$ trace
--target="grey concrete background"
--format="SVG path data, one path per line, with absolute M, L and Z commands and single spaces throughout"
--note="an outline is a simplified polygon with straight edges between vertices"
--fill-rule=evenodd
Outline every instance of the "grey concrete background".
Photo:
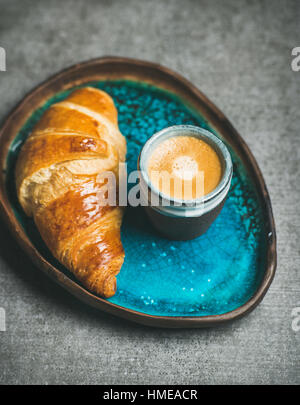
M 161 63 L 181 73 L 197 85 L 230 119 L 251 148 L 263 172 L 272 200 L 278 235 L 278 270 L 274 281 L 262 304 L 247 317 L 218 329 L 206 330 L 161 330 L 138 326 L 92 310 L 84 306 L 51 282 L 35 268 L 0 223 L 0 307 L 5 308 L 7 332 L 0 332 L 0 382 L 11 384 L 117 384 L 165 383 L 228 384 L 300 384 L 300 332 L 292 331 L 292 309 L 300 305 L 300 181 L 299 88 L 300 72 L 291 71 L 291 48 L 300 46 L 299 1 L 197 1 L 189 0 L 141 1 L 137 0 L 119 1 L 0 1 L 0 45 L 7 51 L 7 72 L 0 72 L 0 120 L 34 86 L 54 73 L 76 62 L 107 54 L 136 57 Z

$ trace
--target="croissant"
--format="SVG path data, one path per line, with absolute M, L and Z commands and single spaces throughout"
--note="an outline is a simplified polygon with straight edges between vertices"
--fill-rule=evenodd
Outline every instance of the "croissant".
M 120 237 L 120 229 L 123 213 L 122 207 L 99 204 L 98 194 L 105 182 L 97 180 L 99 173 L 110 171 L 118 175 L 119 162 L 124 162 L 126 155 L 126 140 L 118 129 L 117 110 L 112 99 L 107 93 L 91 87 L 74 90 L 64 101 L 52 105 L 41 118 L 22 147 L 17 161 L 15 174 L 18 199 L 26 214 L 32 217 L 44 241 L 52 253 L 65 267 L 69 269 L 82 284 L 95 293 L 105 297 L 114 295 L 116 288 L 116 276 L 119 272 L 124 260 L 124 252 Z

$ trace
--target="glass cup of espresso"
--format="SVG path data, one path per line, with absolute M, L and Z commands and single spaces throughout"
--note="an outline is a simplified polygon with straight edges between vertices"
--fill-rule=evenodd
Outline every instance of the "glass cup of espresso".
M 152 224 L 161 234 L 170 239 L 177 240 L 187 240 L 192 239 L 204 233 L 216 218 L 220 212 L 225 202 L 230 186 L 233 169 L 230 154 L 226 146 L 217 136 L 202 128 L 190 125 L 179 125 L 166 128 L 153 135 L 144 145 L 138 160 L 138 167 L 140 179 L 140 189 L 142 203 Z

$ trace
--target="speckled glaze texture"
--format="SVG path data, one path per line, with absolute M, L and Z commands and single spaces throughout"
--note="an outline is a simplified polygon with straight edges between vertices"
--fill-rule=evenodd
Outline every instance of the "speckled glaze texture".
M 191 241 L 178 242 L 164 239 L 153 229 L 142 208 L 127 208 L 122 228 L 122 240 L 125 251 L 125 262 L 117 278 L 118 286 L 116 295 L 108 300 L 117 305 L 152 315 L 177 316 L 198 316 L 222 314 L 234 310 L 248 301 L 254 294 L 261 281 L 265 267 L 266 249 L 264 239 L 262 210 L 253 183 L 241 161 L 228 145 L 233 162 L 233 179 L 227 200 L 219 216 L 205 234 Z M 201 126 L 217 134 L 199 114 L 192 110 L 174 95 L 147 84 L 122 80 L 110 82 L 93 82 L 88 84 L 104 90 L 112 96 L 118 109 L 120 130 L 127 138 L 128 152 L 127 157 L 128 173 L 136 169 L 137 159 L 143 144 L 154 133 L 170 125 L 188 124 Z M 71 90 L 59 93 L 49 100 L 30 117 L 11 145 L 8 157 L 8 168 L 7 185 L 10 201 L 17 217 L 31 240 L 45 258 L 72 277 L 68 271 L 53 258 L 42 240 L 31 219 L 26 217 L 18 203 L 13 179 L 15 162 L 20 147 L 43 112 L 53 103 L 64 99 Z

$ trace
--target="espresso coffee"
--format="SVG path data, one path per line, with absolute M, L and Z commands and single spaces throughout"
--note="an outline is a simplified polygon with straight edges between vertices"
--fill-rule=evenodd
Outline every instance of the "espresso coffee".
M 190 125 L 176 125 L 161 130 L 148 139 L 141 151 L 137 164 L 140 178 L 140 191 L 145 211 L 155 229 L 167 238 L 177 240 L 189 240 L 201 235 L 207 230 L 219 214 L 224 204 L 230 188 L 233 170 L 232 162 L 229 151 L 221 139 L 214 134 L 202 128 Z M 188 192 L 182 196 L 182 191 L 187 184 Z M 203 187 L 196 188 L 198 177 Z M 176 187 L 178 181 L 182 183 L 184 187 Z
M 222 175 L 222 168 L 220 160 L 215 150 L 207 142 L 193 136 L 179 135 L 167 139 L 161 142 L 154 150 L 148 159 L 147 172 L 151 182 L 160 192 L 170 197 L 185 200 L 189 200 L 202 197 L 208 194 L 214 190 L 220 182 Z

